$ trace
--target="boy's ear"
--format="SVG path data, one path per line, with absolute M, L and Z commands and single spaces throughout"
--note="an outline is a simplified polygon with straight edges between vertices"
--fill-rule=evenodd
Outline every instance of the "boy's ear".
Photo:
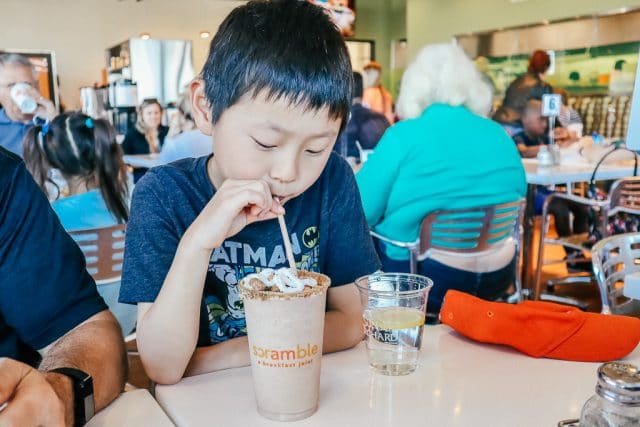
M 211 109 L 205 93 L 205 81 L 199 78 L 195 78 L 190 84 L 190 95 L 192 111 L 192 116 L 199 130 L 206 135 L 212 135 L 213 129 L 213 125 L 211 119 Z

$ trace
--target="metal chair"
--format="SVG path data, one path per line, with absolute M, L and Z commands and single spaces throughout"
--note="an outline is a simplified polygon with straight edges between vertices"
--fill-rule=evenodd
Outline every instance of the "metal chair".
M 593 246 L 592 251 L 593 268 L 601 296 L 603 314 L 640 315 L 640 300 L 629 298 L 624 291 L 624 280 L 626 276 L 640 271 L 640 233 L 627 233 L 609 237 L 601 240 Z
M 553 239 L 545 237 L 549 230 L 549 206 L 552 200 L 559 199 L 576 202 L 601 212 L 601 222 L 599 226 L 602 237 L 608 236 L 608 222 L 611 217 L 620 212 L 624 212 L 640 216 L 640 177 L 630 177 L 615 181 L 610 190 L 608 199 L 600 201 L 564 193 L 553 193 L 548 196 L 543 206 L 541 229 L 538 247 L 537 269 L 535 273 L 534 290 L 534 299 L 538 299 L 572 305 L 586 310 L 586 303 L 571 298 L 543 293 L 541 289 L 541 277 L 543 265 L 565 263 L 565 259 L 544 261 L 544 245 L 549 244 L 555 244 L 583 251 L 590 252 L 587 245 L 586 235 L 577 235 Z M 592 281 L 592 274 L 584 274 L 577 276 L 572 276 L 559 279 L 551 279 L 546 286 L 551 287 L 558 283 L 584 284 Z M 585 258 L 580 262 L 591 262 L 591 258 Z
M 68 231 L 79 246 L 85 257 L 87 270 L 94 279 L 98 287 L 98 291 L 105 300 L 110 309 L 121 324 L 122 330 L 125 335 L 129 334 L 135 326 L 135 307 L 117 303 L 120 284 L 124 250 L 125 230 L 126 226 L 122 224 L 101 228 Z
M 462 257 L 473 257 L 496 248 L 508 239 L 513 239 L 515 244 L 516 272 L 514 280 L 515 292 L 509 301 L 522 301 L 523 295 L 521 287 L 519 262 L 522 224 L 524 212 L 525 200 L 521 199 L 514 202 L 466 209 L 446 210 L 435 211 L 426 216 L 422 222 L 419 238 L 413 242 L 402 242 L 393 240 L 372 231 L 372 236 L 394 246 L 408 249 L 410 253 L 410 273 L 416 273 L 418 262 L 430 257 L 434 251 L 442 252 Z

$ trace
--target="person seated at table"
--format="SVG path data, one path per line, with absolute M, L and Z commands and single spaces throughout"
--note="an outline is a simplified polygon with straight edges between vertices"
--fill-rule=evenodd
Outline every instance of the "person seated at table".
M 0 146 L 21 156 L 22 156 L 22 142 L 27 131 L 34 126 L 34 121 L 42 123 L 47 120 L 51 120 L 57 113 L 55 105 L 40 93 L 36 70 L 30 60 L 25 56 L 14 53 L 2 53 L 0 57 Z M 14 99 L 11 93 L 13 87 L 20 84 L 26 84 L 25 94 L 34 100 L 37 106 L 35 111 L 28 113 L 23 112 Z
M 66 230 L 79 230 L 103 228 L 126 222 L 128 218 L 129 188 L 127 181 L 127 172 L 123 160 L 122 151 L 116 140 L 116 131 L 107 120 L 94 120 L 78 111 L 60 114 L 49 124 L 35 127 L 28 132 L 24 141 L 24 157 L 27 169 L 31 172 L 40 188 L 46 193 L 49 186 L 57 186 L 50 178 L 53 167 L 63 176 L 66 186 L 62 192 L 59 188 L 52 204 L 53 208 Z M 98 286 L 98 291 L 121 324 L 125 334 L 129 334 L 135 325 L 135 308 L 117 302 L 119 287 L 118 282 Z
M 135 188 L 127 234 L 120 302 L 138 304 L 137 344 L 147 375 L 157 383 L 174 383 L 186 376 L 250 364 L 245 317 L 237 283 L 246 275 L 267 268 L 287 266 L 282 236 L 276 216 L 285 214 L 298 268 L 328 274 L 332 283 L 328 291 L 323 352 L 334 352 L 352 347 L 363 339 L 361 304 L 354 280 L 380 268 L 368 231 L 354 177 L 349 165 L 331 150 L 346 122 L 351 102 L 352 85 L 350 60 L 345 42 L 324 10 L 308 2 L 283 0 L 265 2 L 250 2 L 233 10 L 220 26 L 200 76 L 190 84 L 193 116 L 199 130 L 212 137 L 215 145 L 213 156 L 182 160 L 150 170 Z
M 562 103 L 561 110 L 558 119 L 559 124 L 571 133 L 574 133 L 574 137 L 578 138 L 582 136 L 583 122 L 579 113 L 573 108 L 569 106 L 569 94 L 565 89 L 559 88 L 554 88 L 552 93 L 561 95 Z M 579 134 L 576 134 L 576 129 L 579 130 Z
M 122 145 L 125 154 L 132 155 L 142 154 L 159 153 L 163 145 L 170 128 L 161 124 L 162 119 L 163 109 L 158 100 L 154 98 L 150 98 L 143 101 L 137 110 L 137 120 L 134 128 L 130 129 L 125 136 Z
M 418 238 L 422 221 L 429 214 L 437 210 L 472 208 L 515 201 L 526 195 L 525 173 L 517 151 L 499 124 L 485 117 L 491 107 L 491 89 L 459 46 L 452 44 L 435 44 L 424 47 L 404 74 L 397 106 L 402 120 L 389 129 L 356 177 L 360 191 L 368 224 L 375 231 L 395 241 L 413 242 Z M 503 295 L 515 277 L 515 245 L 509 242 L 496 252 L 484 255 L 470 262 L 451 253 L 435 255 L 420 262 L 417 271 L 433 279 L 434 286 L 429 295 L 427 311 L 432 314 L 438 314 L 446 290 L 457 289 L 492 300 Z M 377 248 L 385 272 L 409 272 L 409 251 L 377 241 Z
M 84 425 L 85 416 L 106 406 L 122 391 L 126 375 L 126 360 L 122 336 L 117 323 L 96 291 L 96 285 L 86 269 L 82 252 L 62 227 L 46 198 L 18 157 L 0 147 L 0 262 L 0 407 L 7 405 L 0 413 L 0 426 L 58 426 Z M 85 394 L 73 389 L 84 379 L 93 384 L 93 392 Z M 53 371 L 59 368 L 72 368 L 74 373 Z M 95 408 L 88 406 L 90 395 L 94 398 Z
M 523 129 L 512 136 L 520 154 L 524 158 L 532 158 L 537 156 L 541 146 L 549 144 L 548 127 L 549 119 L 542 115 L 542 102 L 537 99 L 529 99 L 523 111 L 520 121 Z M 554 136 L 555 140 L 560 147 L 566 147 L 575 141 L 575 135 L 572 136 L 565 128 L 559 126 L 554 128 Z
M 47 125 L 35 127 L 28 132 L 24 141 L 24 158 L 27 169 L 31 172 L 41 189 L 46 193 L 48 183 L 57 189 L 52 205 L 66 230 L 73 230 L 106 227 L 126 222 L 128 217 L 128 193 L 127 172 L 121 149 L 115 138 L 116 134 L 114 129 L 108 121 L 100 119 L 95 120 L 79 112 L 71 112 L 58 115 Z M 52 169 L 56 169 L 63 177 L 66 184 L 61 190 L 50 178 Z
M 382 67 L 377 61 L 371 61 L 363 67 L 363 78 L 364 90 L 362 100 L 363 105 L 385 116 L 392 125 L 395 121 L 395 115 L 392 96 L 387 89 L 383 86 L 381 81 L 382 73 Z
M 537 73 L 525 73 L 514 80 L 507 88 L 504 99 L 501 105 L 492 116 L 493 120 L 501 124 L 510 137 L 522 131 L 521 115 L 526 107 L 529 99 L 541 99 L 543 94 L 553 93 L 550 85 L 542 80 Z
M 177 112 L 173 118 L 169 133 L 161 150 L 160 155 L 160 159 L 162 164 L 189 157 L 200 157 L 206 155 L 211 154 L 213 148 L 211 138 L 200 131 L 196 126 L 191 114 L 190 95 L 188 90 L 181 94 L 176 104 Z
M 529 100 L 521 118 L 523 130 L 512 137 L 522 157 L 535 157 L 539 151 L 541 146 L 549 144 L 548 131 L 548 118 L 542 115 L 542 103 L 538 100 Z M 559 199 L 553 199 L 549 206 L 549 211 L 554 217 L 556 231 L 560 237 L 566 237 L 575 234 L 587 233 L 589 225 L 588 221 L 589 209 L 585 206 L 571 201 Z M 591 270 L 591 265 L 584 263 L 576 263 L 575 260 L 582 257 L 582 251 L 569 248 L 565 248 L 568 261 L 567 265 L 570 270 Z M 536 214 L 541 214 L 544 201 L 554 191 L 542 186 L 538 186 L 536 191 L 535 206 Z M 555 128 L 554 133 L 561 147 L 573 144 L 573 139 L 564 128 Z M 571 214 L 573 214 L 573 225 L 571 221 Z
M 333 149 L 344 157 L 353 157 L 360 160 L 360 148 L 364 150 L 373 150 L 390 124 L 383 114 L 374 111 L 362 105 L 363 83 L 362 75 L 357 72 L 353 72 L 353 78 L 354 86 L 350 118 L 345 129 L 341 134 Z

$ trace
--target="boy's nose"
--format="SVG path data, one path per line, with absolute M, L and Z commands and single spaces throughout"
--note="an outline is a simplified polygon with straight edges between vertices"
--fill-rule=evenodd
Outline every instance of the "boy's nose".
M 281 158 L 276 160 L 272 166 L 270 174 L 272 179 L 284 183 L 294 182 L 297 177 L 297 158 L 287 159 Z

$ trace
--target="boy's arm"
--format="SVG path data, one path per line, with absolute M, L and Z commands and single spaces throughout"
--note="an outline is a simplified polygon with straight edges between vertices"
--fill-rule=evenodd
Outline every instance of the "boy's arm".
M 170 384 L 178 382 L 183 376 L 194 354 L 198 338 L 200 309 L 204 284 L 212 250 L 222 244 L 227 237 L 236 234 L 249 223 L 274 218 L 285 211 L 280 204 L 274 201 L 267 184 L 261 181 L 244 181 L 226 180 L 182 237 L 166 277 L 154 302 L 138 304 L 137 343 L 142 362 L 149 377 L 157 383 Z
M 194 250 L 184 237 L 180 243 L 169 272 L 155 301 L 151 303 L 139 303 L 136 340 L 141 359 L 147 374 L 154 381 L 161 384 L 170 384 L 178 382 L 182 377 L 187 364 L 193 353 L 198 340 L 200 308 L 204 283 L 210 254 L 205 251 Z
M 519 152 L 522 158 L 532 158 L 536 157 L 540 149 L 540 146 L 527 146 L 524 144 L 519 143 L 517 146 Z
M 364 337 L 364 333 L 362 319 L 362 311 L 358 291 L 354 283 L 336 287 L 330 287 L 327 296 L 327 312 L 325 316 L 325 322 L 323 348 L 323 353 L 329 353 L 344 350 L 352 347 L 359 343 Z

